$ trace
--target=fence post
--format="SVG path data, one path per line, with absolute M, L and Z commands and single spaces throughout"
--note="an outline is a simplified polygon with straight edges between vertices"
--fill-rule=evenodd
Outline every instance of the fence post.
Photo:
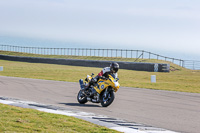
M 150 55 L 151 57 L 151 52 L 149 52 L 149 59 L 151 59 L 151 58 Z
M 42 48 L 38 48 L 40 49 L 40 53 L 42 56 Z
M 47 48 L 47 55 L 50 55 L 50 48 Z
M 136 53 L 136 58 L 138 58 L 138 49 Z
M 143 60 L 144 49 L 142 52 L 142 58 Z
M 76 55 L 76 47 L 75 49 L 75 57 Z
M 42 56 L 42 48 L 38 48 L 40 49 L 40 53 Z
M 193 61 L 193 70 L 195 70 L 195 61 Z
M 131 59 L 132 57 L 132 51 L 134 50 L 131 50 Z

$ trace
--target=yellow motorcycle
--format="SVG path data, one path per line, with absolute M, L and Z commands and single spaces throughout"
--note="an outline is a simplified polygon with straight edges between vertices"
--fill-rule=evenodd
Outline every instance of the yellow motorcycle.
M 117 92 L 120 86 L 120 85 L 118 82 L 119 79 L 114 77 L 116 76 L 113 74 L 108 74 L 108 76 L 106 77 L 100 77 L 98 81 L 95 83 L 91 83 L 94 74 L 90 75 L 92 76 L 87 75 L 87 78 L 84 80 L 86 81 L 84 84 L 82 79 L 79 80 L 79 81 L 81 89 L 78 94 L 77 97 L 77 99 L 80 104 L 84 104 L 89 101 L 93 102 L 94 103 L 101 103 L 102 106 L 105 107 L 109 106 L 113 101 L 115 97 L 114 92 Z M 92 90 L 95 89 L 96 91 L 96 93 L 92 94 Z

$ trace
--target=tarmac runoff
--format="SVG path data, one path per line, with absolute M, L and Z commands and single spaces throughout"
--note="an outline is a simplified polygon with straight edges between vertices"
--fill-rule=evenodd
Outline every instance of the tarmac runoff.
M 93 113 L 82 112 L 82 111 L 66 108 L 51 105 L 47 105 L 30 101 L 23 101 L 19 99 L 15 99 L 6 97 L 0 97 L 0 103 L 15 106 L 25 108 L 35 109 L 41 111 L 51 113 L 64 115 L 71 116 L 88 121 L 95 124 L 99 125 L 122 132 L 127 133 L 178 133 L 176 132 L 160 128 L 154 127 L 151 126 L 138 123 L 125 121 L 117 118 L 112 118 L 105 116 L 101 115 L 97 115 Z

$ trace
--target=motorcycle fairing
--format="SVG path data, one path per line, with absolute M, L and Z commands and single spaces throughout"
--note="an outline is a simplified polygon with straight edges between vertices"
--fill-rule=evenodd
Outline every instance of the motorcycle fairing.
M 112 75 L 109 75 L 109 77 L 106 81 L 106 79 L 99 79 L 98 84 L 97 82 L 97 86 L 94 86 L 94 88 L 99 94 L 105 89 L 110 86 L 115 89 L 113 90 L 116 92 L 119 88 L 120 85 L 119 84 L 114 78 Z

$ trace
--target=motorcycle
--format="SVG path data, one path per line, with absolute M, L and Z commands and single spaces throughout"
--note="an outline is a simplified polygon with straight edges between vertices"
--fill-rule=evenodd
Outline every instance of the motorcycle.
M 95 103 L 101 103 L 102 106 L 105 107 L 109 106 L 113 101 L 115 97 L 114 92 L 117 92 L 120 87 L 120 85 L 118 82 L 119 78 L 115 78 L 115 75 L 113 74 L 108 74 L 108 77 L 100 77 L 97 83 L 90 82 L 94 79 L 93 76 L 94 75 L 93 72 L 91 76 L 87 75 L 87 78 L 84 80 L 87 82 L 83 83 L 83 79 L 80 79 L 79 81 L 81 89 L 80 90 L 77 96 L 77 99 L 80 104 L 84 104 L 88 102 L 89 101 Z M 96 93 L 92 94 L 93 89 L 97 90 L 96 91 Z

